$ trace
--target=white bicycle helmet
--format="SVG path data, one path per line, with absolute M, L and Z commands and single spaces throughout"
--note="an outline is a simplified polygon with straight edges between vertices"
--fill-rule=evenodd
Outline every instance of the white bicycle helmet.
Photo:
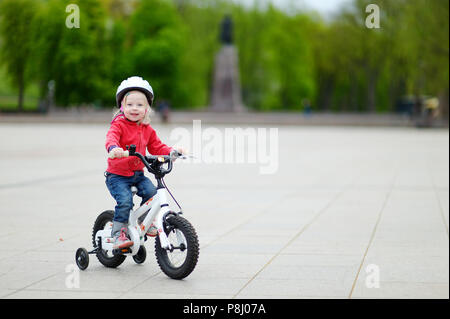
M 153 90 L 149 83 L 141 77 L 137 76 L 132 76 L 121 82 L 118 88 L 116 93 L 116 97 L 117 107 L 121 109 L 121 102 L 125 94 L 130 91 L 134 90 L 138 90 L 144 93 L 146 96 L 150 106 L 152 106 L 154 95 Z

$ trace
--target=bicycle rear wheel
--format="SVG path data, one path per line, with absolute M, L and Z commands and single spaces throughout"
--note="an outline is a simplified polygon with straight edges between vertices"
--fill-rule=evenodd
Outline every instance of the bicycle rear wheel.
M 97 231 L 105 229 L 106 227 L 110 228 L 112 226 L 108 224 L 113 222 L 114 212 L 115 211 L 109 210 L 105 211 L 98 216 L 94 224 L 92 237 L 93 245 L 95 248 L 99 246 L 95 238 Z M 96 254 L 99 261 L 105 266 L 109 268 L 115 268 L 122 264 L 127 257 L 123 255 L 113 255 L 112 252 L 104 250 L 99 250 Z

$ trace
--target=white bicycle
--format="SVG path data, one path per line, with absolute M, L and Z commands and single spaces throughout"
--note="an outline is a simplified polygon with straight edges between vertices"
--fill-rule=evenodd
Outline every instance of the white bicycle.
M 170 156 L 144 156 L 136 151 L 136 146 L 132 145 L 128 148 L 129 156 L 137 156 L 144 164 L 150 173 L 154 174 L 157 184 L 157 193 L 140 207 L 130 212 L 128 227 L 128 234 L 134 245 L 125 249 L 113 249 L 114 239 L 111 234 L 114 211 L 108 210 L 101 213 L 97 218 L 94 224 L 92 238 L 94 249 L 88 252 L 85 248 L 79 248 L 76 252 L 76 263 L 81 270 L 85 270 L 89 264 L 89 254 L 95 254 L 100 262 L 106 267 L 115 268 L 122 264 L 127 256 L 131 255 L 136 263 L 140 264 L 145 261 L 147 254 L 144 244 L 147 240 L 147 231 L 152 224 L 159 230 L 155 242 L 155 254 L 161 270 L 169 277 L 175 279 L 181 279 L 187 277 L 194 269 L 197 263 L 199 254 L 199 246 L 197 234 L 190 222 L 181 216 L 182 210 L 178 203 L 167 188 L 163 179 L 165 175 L 171 172 L 174 159 Z M 181 210 L 177 213 L 169 209 L 166 191 L 168 191 Z M 134 196 L 138 189 L 133 186 L 132 191 Z M 182 154 L 177 154 L 176 157 L 183 158 Z M 165 169 L 164 164 L 169 165 Z

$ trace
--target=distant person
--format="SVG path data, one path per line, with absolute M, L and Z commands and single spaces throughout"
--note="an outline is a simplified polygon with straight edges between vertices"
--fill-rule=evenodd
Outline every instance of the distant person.
M 309 116 L 312 114 L 312 109 L 311 104 L 309 100 L 310 99 L 303 99 L 302 101 L 303 111 L 304 115 Z
M 105 173 L 107 187 L 116 202 L 112 231 L 112 237 L 114 237 L 114 249 L 128 248 L 134 244 L 127 236 L 127 227 L 130 211 L 133 207 L 133 196 L 131 190 L 132 185 L 138 188 L 137 195 L 142 198 L 141 205 L 147 201 L 156 194 L 156 188 L 143 172 L 144 164 L 135 157 L 126 157 L 124 151 L 127 145 L 137 145 L 136 151 L 142 154 L 146 154 L 146 150 L 153 155 L 171 155 L 176 152 L 185 153 L 182 148 L 174 149 L 161 142 L 153 128 L 149 124 L 151 107 L 154 97 L 153 90 L 149 83 L 140 77 L 134 76 L 122 81 L 116 92 L 116 104 L 120 109 L 114 116 L 106 136 L 106 149 L 109 154 L 107 169 Z M 149 228 L 147 235 L 155 237 L 158 229 L 154 226 Z
M 422 98 L 418 96 L 416 96 L 414 100 L 413 113 L 415 118 L 416 117 L 420 117 L 422 110 L 422 104 L 423 106 Z
M 434 97 L 431 98 L 423 99 L 421 104 L 420 115 L 417 119 L 416 124 L 417 127 L 432 127 L 439 114 L 439 102 L 438 98 Z
M 162 122 L 164 123 L 168 123 L 169 122 L 170 112 L 170 105 L 168 101 L 164 100 L 161 100 L 163 101 L 159 102 L 157 109 L 160 114 Z
M 424 110 L 425 122 L 427 126 L 432 126 L 434 121 L 438 116 L 439 112 L 439 102 L 438 98 L 434 97 L 426 100 L 424 104 Z

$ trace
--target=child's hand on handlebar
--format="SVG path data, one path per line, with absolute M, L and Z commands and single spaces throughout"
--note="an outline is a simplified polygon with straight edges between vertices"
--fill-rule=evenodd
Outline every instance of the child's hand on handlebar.
M 175 161 L 177 158 L 178 157 L 183 155 L 186 154 L 186 150 L 185 149 L 181 147 L 176 147 L 178 148 L 173 148 L 171 152 L 170 151 L 170 156 L 171 156 L 173 161 Z
M 116 147 L 109 152 L 109 157 L 113 159 L 116 158 L 128 157 L 129 155 L 128 151 L 124 151 L 122 148 Z

